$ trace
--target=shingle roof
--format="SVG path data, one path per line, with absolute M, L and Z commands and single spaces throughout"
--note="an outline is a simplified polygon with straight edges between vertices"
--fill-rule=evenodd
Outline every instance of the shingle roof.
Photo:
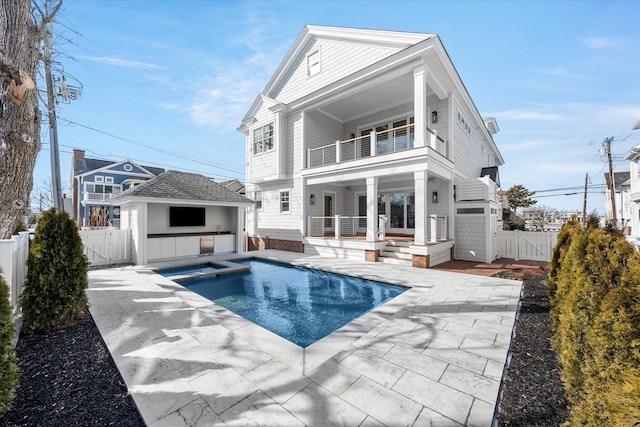
M 76 176 L 95 170 L 118 163 L 119 162 L 98 159 L 88 158 L 84 158 L 82 159 L 73 159 L 73 176 Z M 140 165 L 140 166 L 156 176 L 166 171 L 162 168 L 153 167 Z
M 228 189 L 202 175 L 198 174 L 174 171 L 168 171 L 138 185 L 132 189 L 126 191 L 111 199 L 113 201 L 119 200 L 132 197 L 203 201 L 204 202 L 221 202 L 247 204 L 253 202 L 239 194 Z
M 617 188 L 626 181 L 630 179 L 630 174 L 629 170 L 624 172 L 614 172 L 614 180 L 616 187 Z M 604 173 L 604 178 L 608 189 L 610 186 L 610 177 L 609 173 Z

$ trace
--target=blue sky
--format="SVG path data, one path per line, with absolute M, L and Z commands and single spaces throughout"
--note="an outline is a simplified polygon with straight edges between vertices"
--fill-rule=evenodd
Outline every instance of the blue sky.
M 593 185 L 601 184 L 606 164 L 598 152 L 605 137 L 615 137 L 612 147 L 617 172 L 630 169 L 623 157 L 632 146 L 640 143 L 640 131 L 631 131 L 640 114 L 640 2 L 634 1 L 444 1 L 317 1 L 65 0 L 55 24 L 58 69 L 64 68 L 68 83 L 83 82 L 82 96 L 76 101 L 58 104 L 60 159 L 63 185 L 69 185 L 72 148 L 86 149 L 86 156 L 118 161 L 128 158 L 140 164 L 201 173 L 219 180 L 245 177 L 244 136 L 236 130 L 240 121 L 306 24 L 341 26 L 438 34 L 482 116 L 495 116 L 501 131 L 494 138 L 506 162 L 499 170 L 503 189 L 519 183 L 532 190 L 582 187 L 587 171 Z M 582 189 L 537 193 L 538 203 L 559 209 L 582 209 Z M 50 179 L 49 134 L 43 132 L 43 147 L 36 165 L 34 183 L 39 186 Z M 604 211 L 603 198 L 596 187 L 589 194 L 587 211 Z

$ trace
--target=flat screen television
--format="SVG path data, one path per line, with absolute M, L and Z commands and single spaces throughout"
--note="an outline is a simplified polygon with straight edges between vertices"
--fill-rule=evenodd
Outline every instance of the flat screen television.
M 170 206 L 170 227 L 180 227 L 201 226 L 205 226 L 205 208 L 197 207 L 192 207 Z

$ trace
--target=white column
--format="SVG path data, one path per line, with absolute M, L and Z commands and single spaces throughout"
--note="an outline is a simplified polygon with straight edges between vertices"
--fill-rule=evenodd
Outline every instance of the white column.
M 368 242 L 372 242 L 376 241 L 378 218 L 377 207 L 378 177 L 366 177 L 367 195 L 367 224 L 366 239 Z
M 341 236 L 341 220 L 340 215 L 334 215 L 334 228 L 335 238 L 339 240 Z
M 244 227 L 245 229 L 245 207 L 241 206 L 237 206 L 236 240 L 236 244 L 235 253 L 242 253 L 246 251 L 245 244 L 246 241 L 245 236 Z
M 427 216 L 428 190 L 428 179 L 426 171 L 414 171 L 415 195 L 415 227 L 414 244 L 419 245 L 425 245 L 428 241 L 428 220 Z
M 426 66 L 423 64 L 413 69 L 414 83 L 414 102 L 415 138 L 414 147 L 422 147 L 426 145 L 427 112 L 427 80 L 426 82 L 427 73 Z
M 338 141 L 335 141 L 336 147 L 336 163 L 341 163 L 341 147 L 340 140 L 336 140 Z

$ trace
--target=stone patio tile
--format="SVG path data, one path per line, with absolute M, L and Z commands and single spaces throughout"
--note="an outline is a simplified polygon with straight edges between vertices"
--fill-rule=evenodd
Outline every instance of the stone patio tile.
M 165 378 L 159 377 L 148 383 L 136 385 L 129 387 L 129 391 L 134 400 L 136 405 L 147 425 L 152 424 L 161 419 L 198 399 L 198 397 L 187 381 L 179 378 L 175 378 L 167 377 Z
M 457 349 L 461 344 L 465 337 L 450 332 L 440 330 L 442 331 L 436 331 L 436 334 L 432 337 L 431 341 L 428 345 L 428 348 Z
M 489 359 L 504 363 L 508 352 L 508 348 L 500 347 L 467 337 L 460 346 L 460 349 L 470 353 L 476 354 Z
M 369 416 L 360 424 L 360 426 L 358 427 L 386 427 L 386 426 L 373 418 Z
M 499 323 L 487 321 L 485 320 L 479 319 L 474 323 L 473 327 L 489 331 L 494 332 L 499 335 L 506 335 L 510 336 L 513 328 L 513 325 Z
M 394 363 L 419 374 L 438 381 L 444 372 L 448 365 L 447 363 L 434 358 L 409 349 L 404 348 L 400 346 L 395 346 L 384 358 Z
M 258 390 L 219 415 L 227 426 L 236 426 L 240 427 L 253 426 L 304 427 L 302 422 L 271 399 L 263 392 Z
M 425 407 L 421 412 L 413 426 L 416 427 L 428 426 L 433 427 L 456 427 L 464 425 L 459 423 L 458 423 L 451 419 L 446 417 L 443 415 L 430 409 Z M 492 425 L 489 423 L 486 427 Z
M 290 369 L 282 363 L 274 359 L 272 359 L 242 375 L 278 403 L 281 405 L 312 382 Z
M 193 401 L 153 423 L 148 427 L 191 427 L 204 426 L 221 427 L 225 425 L 220 418 L 206 402 L 200 397 Z
M 372 335 L 366 335 L 352 343 L 354 344 L 352 346 L 363 350 L 371 354 L 376 356 L 381 357 L 389 351 L 394 345 L 393 343 L 387 342 L 382 338 Z
M 170 317 L 173 322 L 179 327 L 183 328 L 200 327 L 212 326 L 216 324 L 213 320 L 206 316 L 196 308 L 192 307 L 186 307 L 188 308 L 183 308 L 164 311 L 165 315 Z
M 473 397 L 456 390 L 450 387 L 410 371 L 407 371 L 393 388 L 393 390 L 421 404 L 462 424 L 465 423 L 473 402 Z
M 487 364 L 483 373 L 482 374 L 487 377 L 493 379 L 497 381 L 501 381 L 505 366 L 506 364 L 489 359 L 488 358 Z
M 467 394 L 483 400 L 489 403 L 495 403 L 499 390 L 500 382 L 458 367 L 449 365 L 439 381 L 440 383 L 445 384 Z
M 354 406 L 383 424 L 390 426 L 411 426 L 422 408 L 422 406 L 410 399 L 365 377 L 360 377 L 356 382 L 343 393 L 340 397 Z
M 343 400 L 330 393 L 317 385 L 311 384 L 284 404 L 284 408 L 301 420 L 305 425 L 312 426 L 358 426 L 368 416 Z
M 243 374 L 272 359 L 272 357 L 243 340 L 237 340 L 222 350 L 214 353 L 213 357 L 216 362 L 229 366 L 236 370 L 238 373 Z
M 256 391 L 256 387 L 233 369 L 228 368 L 211 370 L 200 376 L 189 381 L 189 385 L 194 389 L 195 393 L 199 395 L 212 407 L 216 414 L 220 414 Z
M 495 406 L 495 402 L 492 404 L 487 403 L 477 399 L 475 399 L 472 406 L 469 416 L 467 420 L 467 425 L 477 427 L 483 427 L 492 425 L 493 417 Z
M 477 341 L 481 341 L 492 345 L 495 341 L 496 335 L 494 332 L 484 330 L 470 326 L 463 325 L 453 322 L 449 322 L 443 329 L 443 330 L 462 336 L 466 338 L 472 338 Z
M 232 344 L 239 339 L 227 329 L 220 325 L 214 324 L 209 325 L 193 326 L 184 329 L 186 332 L 200 343 L 214 351 L 220 351 L 232 345 Z
M 494 344 L 495 346 L 502 347 L 506 349 L 508 349 L 511 343 L 512 339 L 511 335 L 497 335 Z
M 486 358 L 478 355 L 457 349 L 435 348 L 429 347 L 422 352 L 423 354 L 468 370 L 479 374 L 483 373 L 486 366 L 487 360 Z
M 191 380 L 200 376 L 213 369 L 222 369 L 231 368 L 230 365 L 222 363 L 216 359 L 213 351 L 206 346 L 201 345 L 175 355 L 170 358 L 171 365 L 179 372 L 181 376 L 187 380 Z
M 341 362 L 342 365 L 367 377 L 375 381 L 384 386 L 389 387 L 393 386 L 402 375 L 406 369 L 386 360 L 359 350 L 349 356 Z
M 193 348 L 200 346 L 201 344 L 190 335 L 183 330 L 165 330 L 163 336 L 152 340 L 153 347 L 165 357 L 169 357 L 176 355 Z
M 330 359 L 312 371 L 307 377 L 309 379 L 335 395 L 339 395 L 343 392 L 360 377 L 360 374 Z

